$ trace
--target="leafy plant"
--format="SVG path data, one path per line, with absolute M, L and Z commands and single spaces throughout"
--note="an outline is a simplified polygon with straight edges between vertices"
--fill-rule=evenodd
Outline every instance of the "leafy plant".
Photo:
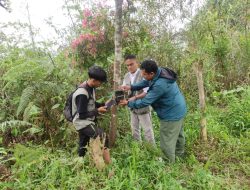
M 226 126 L 230 129 L 232 133 L 239 136 L 240 135 L 245 135 L 243 134 L 249 132 L 250 128 L 250 89 L 248 86 L 241 94 L 237 96 L 237 95 L 231 93 L 227 93 L 228 104 L 228 108 L 226 112 L 223 114 L 223 118 L 222 119 Z M 238 91 L 234 91 L 235 93 Z

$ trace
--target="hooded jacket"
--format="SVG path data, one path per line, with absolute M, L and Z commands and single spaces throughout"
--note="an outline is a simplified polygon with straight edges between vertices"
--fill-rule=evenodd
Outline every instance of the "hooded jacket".
M 151 81 L 143 80 L 141 82 L 131 85 L 131 90 L 133 91 L 142 89 L 146 87 L 149 87 L 147 94 L 144 98 L 134 101 L 128 102 L 128 107 L 133 108 L 142 108 L 151 105 L 156 112 L 158 116 L 161 120 L 168 121 L 176 121 L 181 119 L 185 116 L 187 111 L 186 104 L 184 97 L 181 92 L 176 82 L 177 78 L 176 73 L 169 69 L 165 68 L 158 68 L 157 73 Z

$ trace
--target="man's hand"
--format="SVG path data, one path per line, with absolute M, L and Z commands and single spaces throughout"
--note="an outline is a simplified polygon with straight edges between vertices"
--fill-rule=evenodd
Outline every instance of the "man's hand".
M 105 104 L 105 105 L 109 103 L 112 99 L 110 99 L 106 101 Z
M 103 107 L 100 107 L 96 110 L 98 110 L 98 113 L 103 113 L 107 112 L 106 106 L 101 106 Z
M 120 86 L 119 88 L 124 91 L 128 91 L 131 90 L 131 86 L 126 85 L 124 86 Z
M 123 101 L 122 99 L 119 103 L 119 105 L 124 106 L 128 104 L 128 102 L 125 98 Z
M 116 105 L 116 101 L 112 99 L 111 99 L 109 100 L 105 103 L 105 105 L 106 109 L 110 109 L 112 106 Z
M 136 96 L 134 96 L 130 98 L 129 97 L 128 101 L 135 101 L 137 99 Z

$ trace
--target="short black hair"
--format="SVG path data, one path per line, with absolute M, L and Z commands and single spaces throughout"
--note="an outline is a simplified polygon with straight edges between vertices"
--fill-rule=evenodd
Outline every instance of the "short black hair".
M 124 62 L 125 61 L 129 59 L 136 59 L 136 55 L 130 54 L 128 56 L 127 54 L 124 58 Z
M 145 60 L 141 63 L 140 68 L 141 70 L 145 70 L 146 73 L 152 73 L 150 72 L 157 73 L 158 67 L 155 61 L 151 60 Z
M 102 82 L 106 82 L 107 80 L 107 75 L 105 71 L 101 67 L 97 66 L 93 66 L 89 68 L 88 72 L 89 78 L 91 78 Z

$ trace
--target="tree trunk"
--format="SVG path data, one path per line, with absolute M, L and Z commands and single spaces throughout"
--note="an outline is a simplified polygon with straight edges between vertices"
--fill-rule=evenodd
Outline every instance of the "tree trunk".
M 121 83 L 121 72 L 122 52 L 122 43 L 121 45 L 122 39 L 122 8 L 123 0 L 115 0 L 116 13 L 115 16 L 115 59 L 114 64 L 113 89 L 116 91 Z M 111 148 L 115 143 L 116 138 L 117 120 L 117 107 L 115 106 L 113 106 L 111 110 L 112 117 L 111 118 L 111 122 L 109 136 L 109 144 Z
M 32 44 L 33 50 L 35 50 L 35 46 L 34 33 L 32 29 L 31 20 L 30 18 L 29 7 L 27 3 L 26 7 L 28 15 L 29 26 L 30 36 Z
M 200 132 L 201 138 L 202 141 L 205 142 L 207 141 L 207 136 L 206 119 L 206 115 L 205 117 L 206 112 L 205 95 L 204 84 L 203 79 L 202 66 L 203 68 L 202 62 L 196 62 L 198 63 L 194 63 L 194 68 L 196 75 L 198 88 L 199 94 L 199 101 L 201 113 L 201 118 L 200 122 L 201 128 Z

